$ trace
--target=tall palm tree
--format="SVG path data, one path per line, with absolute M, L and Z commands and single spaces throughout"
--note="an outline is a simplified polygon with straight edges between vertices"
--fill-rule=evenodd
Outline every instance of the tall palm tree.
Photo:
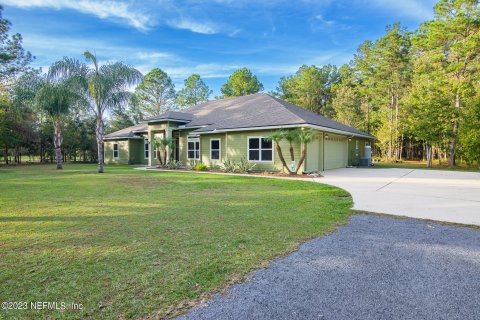
M 173 150 L 175 144 L 173 139 L 170 137 L 165 137 L 161 138 L 157 138 L 152 141 L 152 142 L 154 146 L 157 150 L 157 157 L 159 161 L 162 166 L 167 164 L 167 148 L 171 150 Z M 163 160 L 162 157 L 162 152 L 163 154 Z
M 66 57 L 62 60 L 57 62 L 50 68 L 49 75 L 54 76 L 61 75 L 75 80 L 75 86 L 82 98 L 82 102 L 95 114 L 96 120 L 96 139 L 98 150 L 98 173 L 104 173 L 103 162 L 104 162 L 103 141 L 105 132 L 104 127 L 104 116 L 106 111 L 125 104 L 131 99 L 131 92 L 127 90 L 132 86 L 141 82 L 142 78 L 142 74 L 137 70 L 120 62 L 113 63 L 109 63 L 99 66 L 96 56 L 88 51 L 84 53 L 85 58 L 93 64 L 93 68 L 75 59 L 71 59 Z
M 301 157 L 295 171 L 295 174 L 297 174 L 304 161 L 306 157 L 307 151 L 307 144 L 311 142 L 317 138 L 316 134 L 315 133 L 312 129 L 308 129 L 303 128 L 296 130 L 297 138 L 297 139 L 302 145 Z
M 281 161 L 284 168 L 286 168 L 289 173 L 292 173 L 290 169 L 287 165 L 282 152 L 280 145 L 280 141 L 284 139 L 286 135 L 286 132 L 282 130 L 278 130 L 276 131 L 275 131 L 270 135 L 265 138 L 266 140 L 270 141 L 274 141 L 276 149 L 276 151 Z
M 61 146 L 62 148 L 63 136 L 61 126 L 62 121 L 65 115 L 69 113 L 70 108 L 76 99 L 76 95 L 70 89 L 68 83 L 64 81 L 56 82 L 49 80 L 47 80 L 39 90 L 35 97 L 37 106 L 52 120 L 54 129 L 54 139 L 53 139 L 55 151 L 57 169 L 63 169 Z
M 297 130 L 290 130 L 286 132 L 285 133 L 284 137 L 289 143 L 289 149 L 291 160 L 292 161 L 294 161 L 295 160 L 294 153 L 293 143 L 298 140 L 298 134 Z

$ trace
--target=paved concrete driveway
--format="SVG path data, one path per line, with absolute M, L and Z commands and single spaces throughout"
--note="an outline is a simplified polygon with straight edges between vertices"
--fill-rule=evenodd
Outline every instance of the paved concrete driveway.
M 324 178 L 314 179 L 319 182 L 334 185 L 344 189 L 351 193 L 354 201 L 354 209 L 419 218 L 466 224 L 480 225 L 480 173 L 468 172 L 458 172 L 439 170 L 384 169 L 366 168 L 346 168 L 342 169 L 324 171 Z

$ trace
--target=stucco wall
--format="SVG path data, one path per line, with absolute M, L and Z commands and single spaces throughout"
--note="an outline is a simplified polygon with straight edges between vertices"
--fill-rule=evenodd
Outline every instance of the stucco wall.
M 104 160 L 105 164 L 129 164 L 129 140 L 122 140 L 110 141 L 110 140 L 104 142 Z M 118 159 L 114 159 L 113 156 L 113 146 L 116 142 L 117 145 L 118 143 L 119 155 Z

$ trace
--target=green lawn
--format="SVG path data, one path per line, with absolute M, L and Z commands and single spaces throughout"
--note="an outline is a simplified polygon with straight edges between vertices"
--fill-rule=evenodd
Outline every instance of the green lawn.
M 0 318 L 17 318 L 32 319 L 51 315 L 55 318 L 86 318 L 99 319 L 166 316 L 178 314 L 202 296 L 220 289 L 273 258 L 290 252 L 305 240 L 325 234 L 347 220 L 352 202 L 349 194 L 340 189 L 311 182 L 187 173 L 172 173 L 134 170 L 130 167 L 106 167 L 106 174 L 95 174 L 96 165 L 66 165 L 63 171 L 56 171 L 53 165 L 20 166 L 0 169 L 0 301 L 38 301 L 74 303 L 83 303 L 83 311 L 10 311 L 0 310 Z
M 396 168 L 415 169 L 438 170 L 459 171 L 463 171 L 476 172 L 480 171 L 478 167 L 469 167 L 465 165 L 458 165 L 454 167 L 449 167 L 447 163 L 443 163 L 443 164 L 439 166 L 437 161 L 434 162 L 430 168 L 426 167 L 426 163 L 419 161 L 406 161 L 397 163 L 391 162 L 376 162 L 372 168 Z

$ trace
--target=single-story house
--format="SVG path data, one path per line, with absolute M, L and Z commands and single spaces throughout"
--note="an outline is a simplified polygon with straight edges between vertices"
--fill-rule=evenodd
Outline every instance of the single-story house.
M 238 162 L 243 158 L 256 163 L 254 170 L 271 171 L 282 171 L 282 164 L 276 152 L 274 143 L 264 138 L 279 129 L 289 130 L 299 128 L 312 128 L 316 134 L 316 139 L 307 145 L 307 155 L 301 171 L 311 172 L 344 167 L 358 164 L 360 158 L 364 155 L 365 145 L 371 145 L 374 137 L 368 134 L 264 93 L 257 93 L 250 95 L 206 102 L 185 110 L 168 112 L 152 117 L 137 125 L 106 135 L 104 140 L 105 164 L 146 164 L 153 167 L 158 164 L 157 154 L 153 149 L 152 140 L 158 137 L 171 137 L 175 143 L 174 150 L 169 150 L 168 155 L 186 165 L 192 165 L 201 162 L 209 166 L 221 165 L 225 159 Z M 286 162 L 290 164 L 289 142 L 282 140 L 280 144 Z M 301 147 L 300 143 L 294 143 L 294 155 L 296 162 L 300 159 Z

